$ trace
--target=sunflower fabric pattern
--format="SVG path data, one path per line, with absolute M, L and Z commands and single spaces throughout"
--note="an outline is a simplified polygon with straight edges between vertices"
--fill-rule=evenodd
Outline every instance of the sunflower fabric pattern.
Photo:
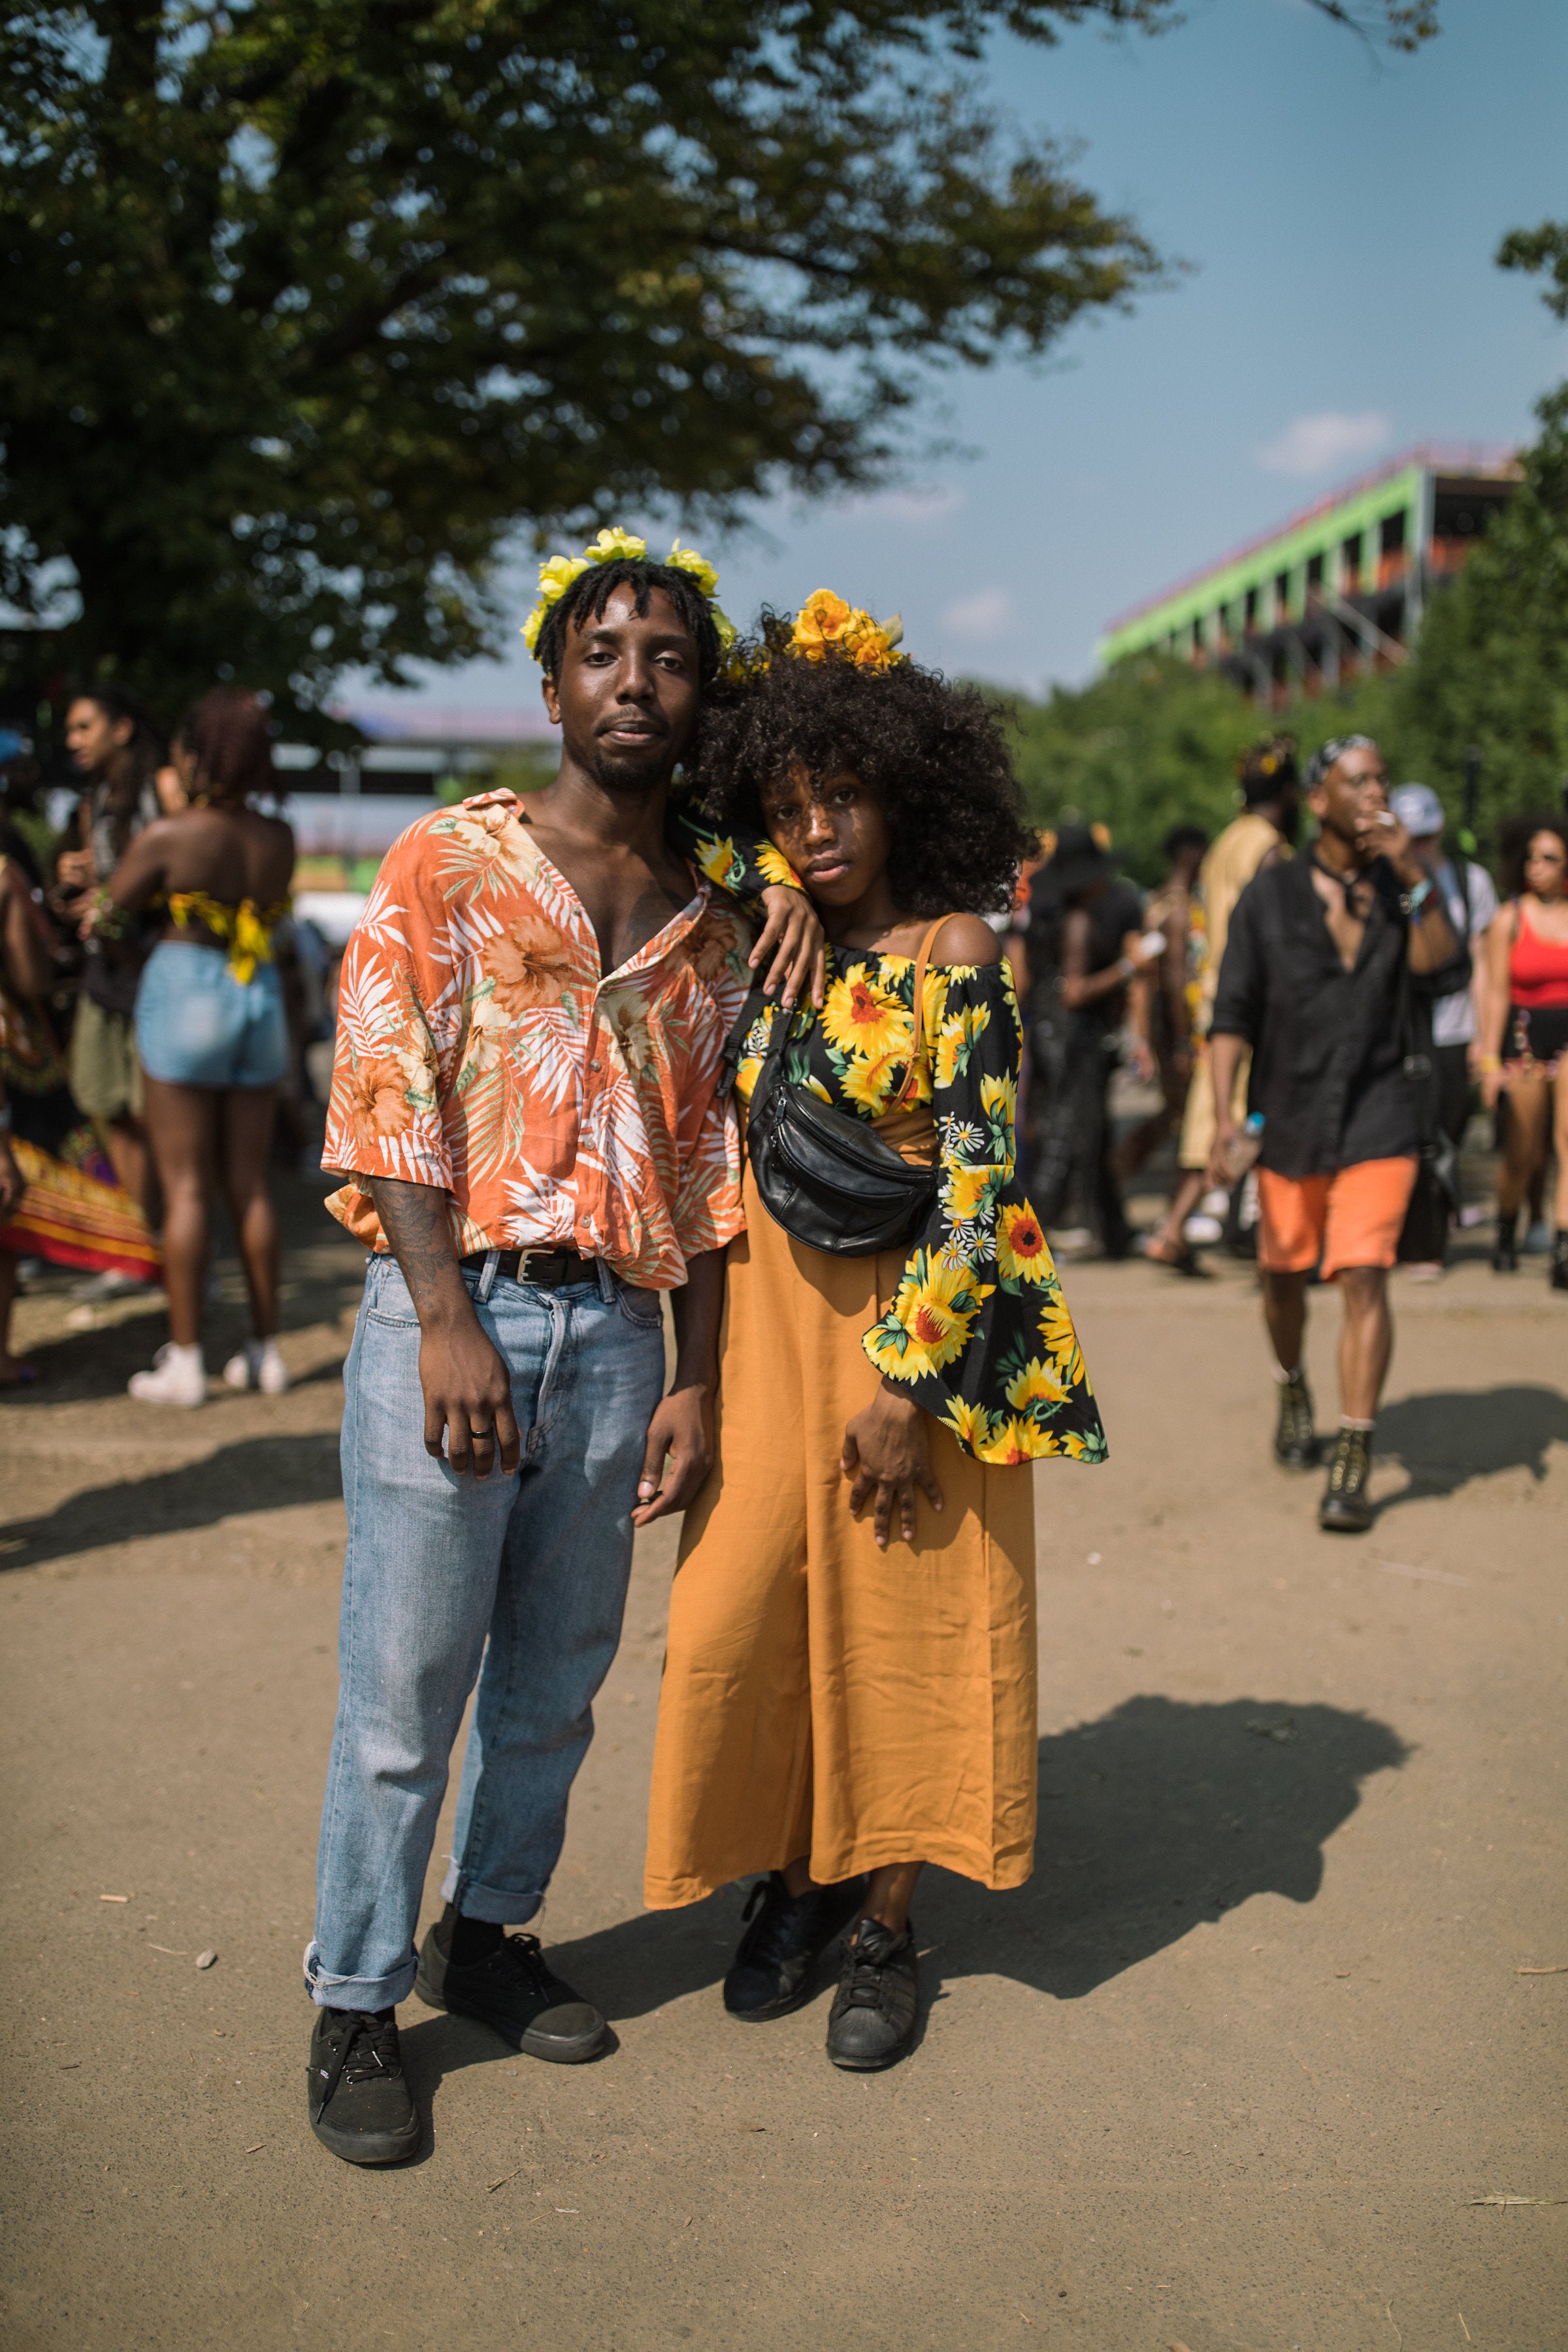
M 925 979 L 923 1056 L 910 1104 L 929 1106 L 936 1134 L 940 1178 L 929 1222 L 912 1247 L 894 1300 L 861 1341 L 869 1361 L 943 1425 L 978 1462 L 1004 1465 L 1054 1454 L 1100 1462 L 1108 1452 L 1101 1421 L 1045 1234 L 1016 1179 L 1015 1131 L 1023 1034 L 1009 967 L 929 966 Z M 784 1061 L 785 1077 L 842 1111 L 873 1121 L 888 1110 L 904 1081 L 912 1042 L 913 959 L 832 949 L 825 1006 L 798 1010 Z M 746 1036 L 735 1092 L 749 1102 L 768 1045 L 774 1011 L 766 1007 Z
M 323 1165 L 352 1178 L 325 1205 L 369 1249 L 386 1248 L 365 1178 L 384 1174 L 447 1192 L 459 1254 L 497 1247 L 567 1248 L 605 1258 L 627 1284 L 658 1290 L 680 1286 L 690 1257 L 721 1247 L 742 1229 L 739 1139 L 732 1108 L 719 1089 L 723 1046 L 750 982 L 746 919 L 694 877 L 692 901 L 615 973 L 603 974 L 595 931 L 574 891 L 534 844 L 513 793 L 498 790 L 416 822 L 390 851 L 344 955 Z

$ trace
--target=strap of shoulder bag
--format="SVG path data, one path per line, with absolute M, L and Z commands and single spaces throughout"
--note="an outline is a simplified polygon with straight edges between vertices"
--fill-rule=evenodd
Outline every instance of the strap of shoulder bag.
M 903 1085 L 888 1108 L 892 1112 L 907 1108 L 910 1096 L 917 1089 L 923 1037 L 923 992 L 931 948 L 937 935 L 950 916 L 943 914 L 931 924 L 921 943 L 916 961 L 913 982 L 913 1023 L 910 1059 Z

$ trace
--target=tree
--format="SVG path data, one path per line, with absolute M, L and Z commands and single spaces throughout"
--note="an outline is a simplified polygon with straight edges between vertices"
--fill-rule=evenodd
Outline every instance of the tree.
M 1196 669 L 1167 655 L 1131 658 L 1080 689 L 1057 688 L 1044 703 L 1018 698 L 1009 705 L 1015 731 L 1015 762 L 1034 821 L 1054 826 L 1071 820 L 1104 823 L 1125 870 L 1151 884 L 1163 873 L 1159 843 L 1177 822 L 1198 823 L 1214 835 L 1237 814 L 1236 765 L 1240 751 L 1267 731 L 1295 734 L 1302 764 L 1319 744 L 1338 734 L 1363 730 L 1378 739 L 1401 779 L 1409 775 L 1407 739 L 1394 707 L 1394 681 L 1370 677 L 1333 694 L 1295 698 L 1281 710 L 1261 710 L 1234 681 L 1218 669 Z
M 1453 811 L 1458 811 L 1466 759 L 1472 744 L 1481 752 L 1480 830 L 1489 835 L 1507 812 L 1558 803 L 1568 770 L 1568 383 L 1540 402 L 1541 437 L 1522 454 L 1524 479 L 1451 587 L 1433 602 L 1397 697 L 1400 720 Z M 1505 237 L 1498 254 L 1500 267 L 1550 274 L 1542 298 L 1557 317 L 1568 320 L 1568 224 L 1550 224 Z
M 994 32 L 1045 41 L 1073 20 L 1158 29 L 1175 0 L 17 0 L 0 31 L 0 247 L 6 268 L 0 326 L 0 593 L 34 619 L 61 622 L 49 658 L 128 677 L 164 702 L 227 674 L 271 687 L 308 712 L 350 663 L 398 684 L 410 659 L 458 661 L 497 643 L 497 562 L 521 527 L 589 527 L 631 506 L 719 517 L 781 483 L 816 493 L 883 476 L 924 366 L 1043 352 L 1071 321 L 1157 280 L 1161 264 L 1131 222 L 1100 208 L 1049 141 L 1008 142 L 965 75 Z M 1310 0 L 1324 13 L 1408 47 L 1433 29 L 1431 2 Z

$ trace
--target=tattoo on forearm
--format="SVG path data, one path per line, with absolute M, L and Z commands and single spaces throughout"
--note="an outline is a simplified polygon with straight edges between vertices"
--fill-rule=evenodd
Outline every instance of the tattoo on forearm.
M 417 1313 L 438 1303 L 444 1291 L 449 1296 L 452 1278 L 458 1270 L 447 1194 L 437 1188 L 388 1178 L 370 1178 L 369 1188 L 384 1231 L 404 1274 Z

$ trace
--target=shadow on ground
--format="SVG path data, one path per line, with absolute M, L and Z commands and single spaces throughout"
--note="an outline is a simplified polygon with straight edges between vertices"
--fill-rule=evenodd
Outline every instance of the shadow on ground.
M 0 1571 L 34 1567 L 45 1561 L 110 1545 L 213 1525 L 237 1514 L 336 1498 L 341 1493 L 337 1433 L 321 1432 L 242 1440 L 173 1470 L 142 1479 L 121 1480 L 78 1493 L 44 1517 L 0 1524 Z
M 1440 1391 L 1409 1397 L 1381 1408 L 1374 1442 L 1376 1454 L 1394 1456 L 1407 1471 L 1407 1486 L 1379 1502 L 1380 1514 L 1406 1502 L 1448 1496 L 1476 1478 L 1522 1466 L 1539 1483 L 1548 1475 L 1547 1450 L 1554 1444 L 1568 1444 L 1568 1396 L 1541 1384 L 1520 1384 L 1481 1391 Z
M 1037 1869 L 1026 1887 L 997 1895 L 942 1870 L 928 1873 L 916 1904 L 921 1949 L 936 1948 L 922 1972 L 929 1995 L 942 1976 L 1006 1975 L 1059 1999 L 1076 1999 L 1258 1894 L 1278 1894 L 1304 1905 L 1322 1884 L 1322 1843 L 1356 1810 L 1363 1780 L 1405 1762 L 1406 1745 L 1385 1723 L 1329 1706 L 1247 1699 L 1197 1705 L 1148 1695 L 1129 1700 L 1104 1717 L 1040 1740 L 1041 1805 Z M 553 1966 L 613 2018 L 632 2019 L 720 1980 L 739 1934 L 740 1892 L 732 1886 L 680 1913 L 645 1914 L 551 1950 Z

